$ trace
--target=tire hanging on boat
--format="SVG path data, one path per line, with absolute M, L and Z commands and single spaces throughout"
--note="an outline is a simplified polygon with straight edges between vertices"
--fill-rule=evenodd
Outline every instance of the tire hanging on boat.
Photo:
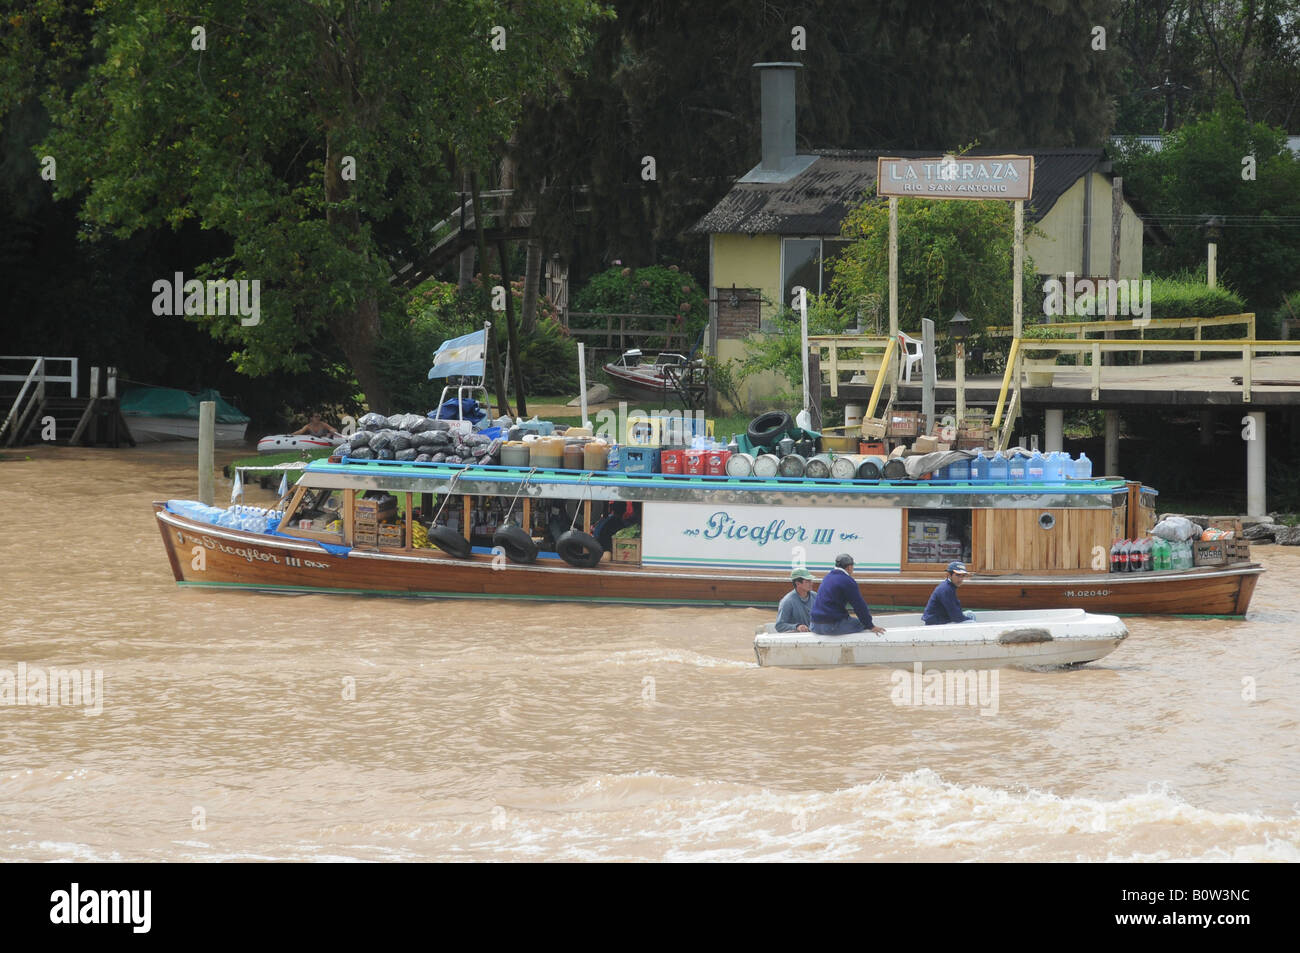
M 498 529 L 493 536 L 493 545 L 501 547 L 508 559 L 512 562 L 522 564 L 529 564 L 535 562 L 539 551 L 536 541 L 523 528 L 512 526 L 505 526 Z
M 604 556 L 604 551 L 598 540 L 586 533 L 571 529 L 562 534 L 556 542 L 556 552 L 567 563 L 577 568 L 595 568 Z
M 459 558 L 467 558 L 471 556 L 471 544 L 462 534 L 444 525 L 436 525 L 428 531 L 428 540 L 441 550 L 449 555 Z

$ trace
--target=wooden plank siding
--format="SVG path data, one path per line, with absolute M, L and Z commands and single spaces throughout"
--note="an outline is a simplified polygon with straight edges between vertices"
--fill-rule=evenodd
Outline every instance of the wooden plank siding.
M 972 514 L 972 572 L 1024 572 L 1047 573 L 1109 572 L 1108 558 L 1100 571 L 1093 568 L 1093 547 L 1100 545 L 1109 553 L 1112 510 L 1046 509 L 973 509 Z M 1054 516 L 1055 524 L 1050 530 L 1039 525 L 1039 517 L 1045 513 Z

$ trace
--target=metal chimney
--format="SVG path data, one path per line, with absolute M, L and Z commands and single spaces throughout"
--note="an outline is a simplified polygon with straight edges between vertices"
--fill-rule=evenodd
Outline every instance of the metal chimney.
M 753 64 L 761 73 L 761 125 L 762 155 L 760 170 L 771 173 L 780 172 L 792 164 L 796 154 L 796 121 L 795 72 L 802 64 L 795 62 L 766 62 Z

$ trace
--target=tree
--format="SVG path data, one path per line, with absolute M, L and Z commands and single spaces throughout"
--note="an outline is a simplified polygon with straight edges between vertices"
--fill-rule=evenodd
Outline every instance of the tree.
M 40 149 L 59 158 L 58 197 L 79 199 L 84 220 L 122 237 L 143 229 L 192 221 L 227 238 L 229 253 L 211 258 L 201 276 L 258 280 L 262 291 L 260 323 L 248 326 L 224 316 L 194 315 L 216 337 L 238 345 L 234 359 L 241 373 L 256 375 L 305 367 L 304 351 L 321 335 L 338 342 L 372 406 L 387 406 L 389 394 L 373 363 L 382 309 L 401 307 L 390 287 L 386 251 L 422 238 L 447 207 L 454 168 L 485 168 L 518 119 L 527 97 L 551 89 L 561 71 L 576 66 L 599 8 L 589 0 L 452 0 L 448 2 L 337 0 L 284 4 L 261 0 L 203 0 L 182 6 L 170 0 L 96 6 L 92 32 L 100 57 L 69 95 L 52 86 L 45 97 L 56 127 Z
M 1216 111 L 1165 135 L 1159 152 L 1128 145 L 1119 150 L 1115 168 L 1135 194 L 1142 196 L 1153 216 L 1174 238 L 1171 247 L 1153 247 L 1146 253 L 1146 270 L 1168 275 L 1185 269 L 1203 272 L 1208 227 L 1218 227 L 1218 273 L 1244 295 L 1252 311 L 1267 311 L 1277 306 L 1283 295 L 1293 289 L 1296 274 L 1300 274 L 1300 232 L 1292 223 L 1300 220 L 1300 159 L 1286 147 L 1285 131 L 1247 120 L 1237 101 L 1225 96 Z
M 971 319 L 971 331 L 977 335 L 990 325 L 1009 325 L 1012 321 L 1012 280 L 1014 247 L 1013 210 L 1010 203 L 998 201 L 943 201 L 903 198 L 898 203 L 898 289 L 900 330 L 919 332 L 921 318 L 932 318 L 941 333 L 953 313 L 959 309 Z M 888 302 L 888 204 L 873 197 L 851 212 L 842 225 L 841 236 L 853 240 L 835 264 L 831 291 L 841 307 L 851 312 L 864 301 Z M 1033 262 L 1025 255 L 1023 285 L 1025 308 L 1032 309 L 1038 300 Z

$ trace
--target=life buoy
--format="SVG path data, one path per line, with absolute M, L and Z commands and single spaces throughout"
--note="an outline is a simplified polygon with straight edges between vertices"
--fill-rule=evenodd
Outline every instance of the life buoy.
M 577 568 L 593 568 L 598 565 L 605 553 L 598 540 L 586 533 L 572 529 L 562 534 L 556 542 L 556 551 L 564 561 Z
M 793 420 L 789 414 L 783 411 L 771 411 L 754 418 L 750 423 L 747 429 L 747 435 L 751 443 L 762 446 L 771 446 L 773 442 L 793 426 Z
M 428 539 L 439 549 L 452 556 L 459 558 L 468 558 L 471 554 L 471 544 L 462 534 L 444 525 L 437 525 L 428 530 Z
M 512 526 L 505 526 L 498 529 L 493 536 L 493 545 L 501 547 L 507 557 L 512 563 L 529 564 L 535 562 L 539 551 L 536 541 L 523 528 Z

